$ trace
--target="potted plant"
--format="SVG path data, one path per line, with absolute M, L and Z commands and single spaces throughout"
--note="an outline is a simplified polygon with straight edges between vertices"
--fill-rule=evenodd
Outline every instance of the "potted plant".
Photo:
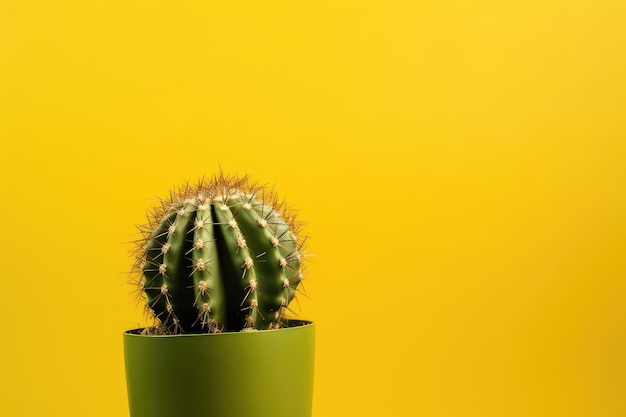
M 263 187 L 250 183 L 247 178 L 228 177 L 221 174 L 196 185 L 187 185 L 175 191 L 150 214 L 140 242 L 134 269 L 138 294 L 145 302 L 146 310 L 155 320 L 154 326 L 125 332 L 124 341 L 127 384 L 131 417 L 262 417 L 311 417 L 314 347 L 314 325 L 310 322 L 288 318 L 289 304 L 300 291 L 302 276 L 302 239 L 294 215 Z

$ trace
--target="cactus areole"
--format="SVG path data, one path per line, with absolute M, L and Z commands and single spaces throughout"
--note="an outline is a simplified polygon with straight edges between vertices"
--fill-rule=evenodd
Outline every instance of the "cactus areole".
M 146 310 L 157 320 L 150 332 L 157 334 L 212 333 L 254 329 L 258 330 L 277 329 L 287 326 L 286 314 L 289 310 L 289 304 L 300 290 L 302 278 L 302 246 L 304 239 L 298 236 L 300 227 L 293 214 L 266 188 L 250 183 L 247 178 L 228 177 L 221 174 L 209 180 L 203 180 L 195 185 L 187 185 L 175 191 L 149 214 L 149 224 L 140 227 L 144 237 L 138 243 L 137 263 L 134 268 L 138 293 L 146 302 Z

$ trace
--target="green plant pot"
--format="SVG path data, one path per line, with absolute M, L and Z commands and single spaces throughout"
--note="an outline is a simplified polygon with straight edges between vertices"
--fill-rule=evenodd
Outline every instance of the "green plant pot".
M 289 327 L 283 329 L 245 332 L 229 332 L 213 334 L 194 334 L 170 336 L 147 336 L 138 334 L 138 329 L 124 333 L 124 342 L 126 373 L 130 413 L 132 417 L 310 417 L 312 404 L 314 357 L 314 323 L 292 320 Z

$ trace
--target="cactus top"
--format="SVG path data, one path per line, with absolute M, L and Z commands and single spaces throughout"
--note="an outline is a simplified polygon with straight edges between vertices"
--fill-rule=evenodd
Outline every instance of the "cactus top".
M 234 178 L 221 175 L 193 186 L 188 185 L 170 194 L 170 198 L 150 213 L 148 226 L 140 227 L 145 237 L 140 241 L 136 267 L 138 291 L 145 296 L 147 310 L 156 318 L 161 333 L 212 332 L 279 328 L 285 324 L 285 316 L 302 280 L 302 239 L 298 238 L 299 225 L 292 214 L 265 188 L 249 183 L 247 178 Z

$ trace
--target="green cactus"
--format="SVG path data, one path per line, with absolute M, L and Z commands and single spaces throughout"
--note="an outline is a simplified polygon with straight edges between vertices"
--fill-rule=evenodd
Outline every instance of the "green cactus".
M 247 178 L 226 177 L 222 173 L 209 181 L 202 181 L 196 186 L 188 185 L 175 192 L 152 213 L 149 224 L 141 229 L 145 236 L 139 243 L 140 248 L 136 267 L 138 291 L 145 296 L 147 310 L 159 321 L 155 331 L 169 334 L 232 331 L 251 329 L 261 330 L 284 327 L 289 304 L 300 290 L 299 285 L 302 280 L 302 245 L 305 239 L 298 239 L 299 223 L 265 188 L 249 183 Z

